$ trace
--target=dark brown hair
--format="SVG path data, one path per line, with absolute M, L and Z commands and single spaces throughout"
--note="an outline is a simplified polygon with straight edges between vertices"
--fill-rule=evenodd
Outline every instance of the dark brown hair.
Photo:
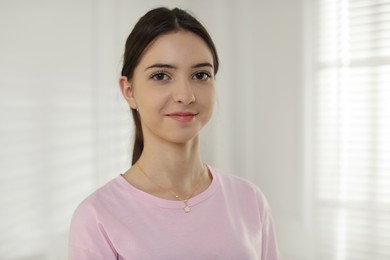
M 194 33 L 204 40 L 210 50 L 213 57 L 214 74 L 218 73 L 219 61 L 215 46 L 209 34 L 205 28 L 194 16 L 183 10 L 176 8 L 171 10 L 163 7 L 151 10 L 144 15 L 137 23 L 128 37 L 126 42 L 121 75 L 127 77 L 129 81 L 132 79 L 134 71 L 140 61 L 145 50 L 154 39 L 161 35 L 180 30 L 188 31 Z M 142 153 L 144 145 L 143 135 L 139 113 L 134 109 L 132 109 L 132 113 L 135 125 L 135 137 L 133 150 L 132 163 L 133 164 L 137 161 Z

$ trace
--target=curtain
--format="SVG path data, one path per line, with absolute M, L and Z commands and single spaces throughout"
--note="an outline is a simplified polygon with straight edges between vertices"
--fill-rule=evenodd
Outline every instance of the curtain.
M 315 44 L 315 88 L 312 92 L 313 113 L 312 119 L 314 132 L 313 147 L 313 165 L 315 198 L 314 212 L 319 238 L 317 242 L 318 259 L 335 260 L 359 259 L 363 260 L 381 260 L 390 259 L 390 0 L 317 0 L 316 21 L 313 33 L 316 37 Z

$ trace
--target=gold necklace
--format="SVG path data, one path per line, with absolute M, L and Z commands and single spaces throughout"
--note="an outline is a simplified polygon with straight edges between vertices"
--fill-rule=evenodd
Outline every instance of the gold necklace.
M 184 205 L 183 209 L 185 213 L 189 213 L 191 210 L 191 208 L 188 203 L 189 199 L 193 196 L 201 182 L 202 176 L 200 176 L 198 181 L 190 195 L 189 195 L 187 199 L 183 199 L 177 194 L 172 190 L 170 188 L 169 190 L 175 197 L 177 199 L 183 202 L 184 204 Z M 138 161 L 135 165 L 138 167 L 141 172 L 149 181 L 163 190 L 167 190 L 167 189 L 161 186 L 152 180 L 149 176 L 142 168 L 139 163 Z M 203 173 L 207 169 L 205 165 L 204 166 L 203 164 L 204 168 Z

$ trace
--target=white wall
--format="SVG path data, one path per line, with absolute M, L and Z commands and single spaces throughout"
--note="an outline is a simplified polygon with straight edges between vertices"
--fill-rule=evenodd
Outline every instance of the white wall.
M 67 226 L 75 205 L 95 188 L 127 168 L 130 155 L 131 127 L 130 115 L 119 94 L 117 83 L 125 39 L 138 18 L 152 7 L 163 5 L 184 7 L 193 11 L 208 28 L 216 43 L 221 59 L 221 70 L 217 76 L 218 102 L 213 121 L 204 131 L 202 145 L 206 161 L 230 172 L 250 179 L 260 186 L 268 198 L 274 213 L 281 250 L 286 260 L 305 259 L 304 247 L 307 242 L 303 188 L 302 149 L 303 51 L 302 47 L 303 31 L 302 27 L 303 5 L 300 0 L 250 0 L 226 2 L 222 0 L 208 1 L 97 1 L 91 0 L 73 1 L 10 1 L 1 0 L 0 5 L 0 106 L 0 155 L 1 183 L 0 254 L 19 259 L 65 259 Z M 18 250 L 21 243 L 30 245 L 23 250 Z

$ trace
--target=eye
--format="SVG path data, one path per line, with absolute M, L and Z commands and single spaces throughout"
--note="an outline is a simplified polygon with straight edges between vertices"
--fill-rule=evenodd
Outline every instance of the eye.
M 197 72 L 193 75 L 193 79 L 195 79 L 199 80 L 204 81 L 212 77 L 210 73 L 206 72 Z
M 153 74 L 152 74 L 150 78 L 155 80 L 158 81 L 163 81 L 168 80 L 171 78 L 164 72 L 157 72 Z

